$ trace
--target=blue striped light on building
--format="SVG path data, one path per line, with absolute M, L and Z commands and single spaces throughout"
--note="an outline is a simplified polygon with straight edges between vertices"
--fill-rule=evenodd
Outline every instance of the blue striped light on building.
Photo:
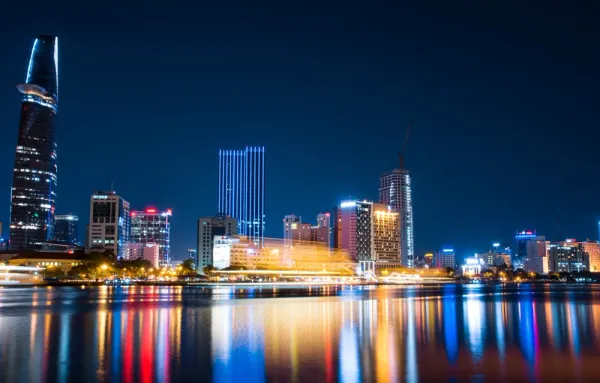
M 264 147 L 247 147 L 243 150 L 219 150 L 219 178 L 218 213 L 238 219 L 238 234 L 250 237 L 257 245 L 261 246 L 264 238 L 265 220 L 265 206 Z

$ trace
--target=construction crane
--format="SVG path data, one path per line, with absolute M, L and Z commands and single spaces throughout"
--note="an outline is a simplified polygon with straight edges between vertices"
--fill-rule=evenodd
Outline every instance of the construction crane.
M 400 167 L 400 169 L 404 169 L 404 153 L 405 153 L 409 137 L 410 131 L 410 124 L 409 124 L 405 135 L 405 139 L 403 144 L 402 149 L 399 155 Z

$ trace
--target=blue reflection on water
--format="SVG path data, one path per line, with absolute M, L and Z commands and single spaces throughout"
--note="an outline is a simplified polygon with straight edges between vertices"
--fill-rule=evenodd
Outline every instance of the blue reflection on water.
M 122 359 L 121 351 L 122 349 L 121 339 L 121 335 L 120 331 L 112 331 L 111 335 L 112 337 L 112 350 L 111 373 L 114 379 L 118 379 L 119 373 L 121 368 L 120 363 Z M 121 320 L 123 314 L 120 312 L 116 312 L 113 316 L 113 321 L 112 325 L 115 330 L 121 330 L 121 326 L 122 324 Z
M 505 329 L 503 319 L 502 302 L 498 300 L 495 303 L 495 311 L 494 316 L 495 314 L 496 330 L 496 340 L 498 351 L 499 351 L 500 361 L 503 362 L 505 361 Z
M 519 311 L 520 315 L 519 328 L 519 341 L 523 355 L 531 369 L 535 366 L 535 346 L 534 341 L 533 314 L 533 308 L 530 296 L 519 302 Z
M 60 381 L 66 381 L 68 377 L 69 369 L 70 333 L 71 325 L 70 320 L 71 314 L 64 314 L 60 316 L 61 323 L 60 342 L 58 364 L 59 362 L 59 377 Z
M 360 382 L 360 374 L 359 351 L 356 330 L 350 321 L 346 321 L 343 326 L 340 333 L 340 345 L 339 349 L 340 367 L 339 377 L 340 381 L 347 383 Z
M 233 315 L 233 306 L 221 306 L 216 309 L 216 316 L 213 312 L 213 334 L 216 344 L 213 363 L 213 381 L 221 383 L 226 382 L 260 382 L 265 380 L 265 373 L 264 338 L 261 324 L 254 324 L 255 319 L 250 308 L 244 315 L 245 322 L 243 326 L 235 322 Z
M 444 321 L 443 325 L 444 329 L 444 344 L 448 361 L 452 364 L 456 363 L 458 356 L 458 343 L 456 303 L 454 297 L 451 296 L 443 299 L 443 315 Z

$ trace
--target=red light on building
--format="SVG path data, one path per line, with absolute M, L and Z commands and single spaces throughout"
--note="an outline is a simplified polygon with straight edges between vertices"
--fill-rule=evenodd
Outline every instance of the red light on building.
M 167 209 L 167 214 L 171 215 L 172 213 L 172 209 Z
M 137 213 L 133 212 L 132 211 L 131 216 L 135 216 L 136 214 Z
M 149 208 L 144 212 L 149 213 L 156 213 L 156 209 L 150 208 Z

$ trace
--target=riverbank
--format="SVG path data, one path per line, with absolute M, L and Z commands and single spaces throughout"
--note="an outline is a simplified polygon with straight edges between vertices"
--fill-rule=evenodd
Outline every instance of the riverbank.
M 319 281 L 311 282 L 296 281 L 292 282 L 280 281 L 282 282 L 216 282 L 162 281 L 138 281 L 127 284 L 108 284 L 104 281 L 92 281 L 78 280 L 76 281 L 50 281 L 35 284 L 31 283 L 0 285 L 0 288 L 20 288 L 43 287 L 94 287 L 107 286 L 116 287 L 139 286 L 150 286 L 167 287 L 171 286 L 192 287 L 267 287 L 290 286 L 302 287 L 335 286 L 439 286 L 451 284 L 460 285 L 516 285 L 533 284 L 537 285 L 550 284 L 596 284 L 593 282 L 571 282 L 563 280 L 555 281 L 492 281 L 485 283 L 475 284 L 457 280 L 439 281 L 410 281 L 393 283 L 377 282 L 370 281 L 354 282 Z

